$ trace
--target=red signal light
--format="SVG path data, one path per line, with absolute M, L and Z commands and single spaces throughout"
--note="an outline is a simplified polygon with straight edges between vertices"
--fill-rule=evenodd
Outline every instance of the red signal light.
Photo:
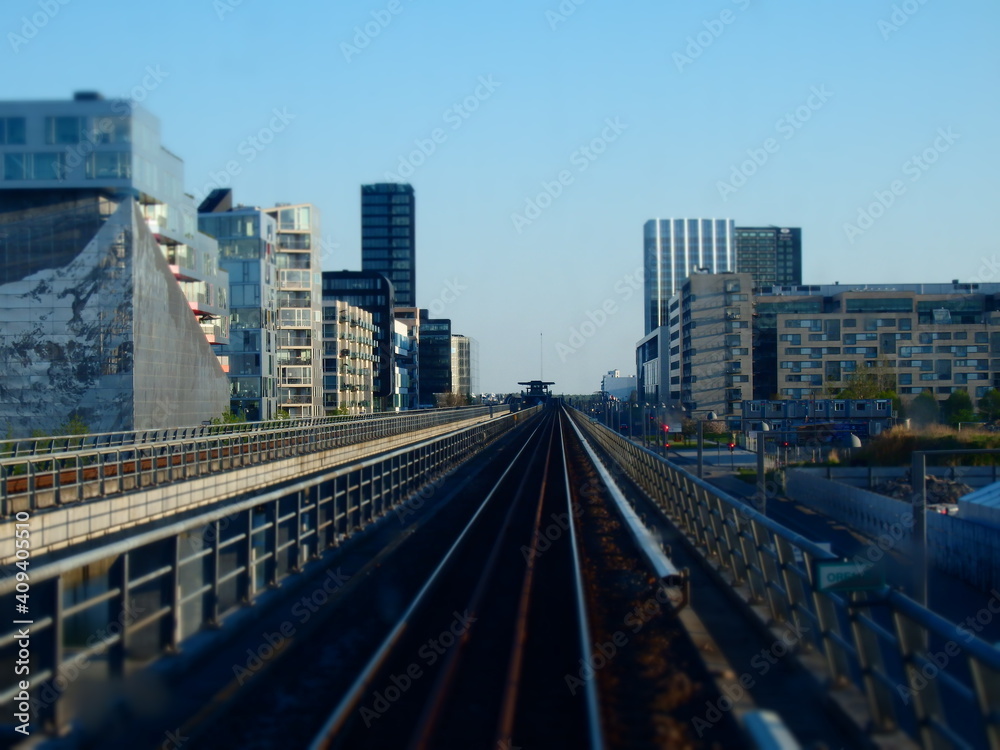
M 732 452 L 734 451 L 735 447 L 735 443 L 730 442 L 728 445 L 729 450 Z

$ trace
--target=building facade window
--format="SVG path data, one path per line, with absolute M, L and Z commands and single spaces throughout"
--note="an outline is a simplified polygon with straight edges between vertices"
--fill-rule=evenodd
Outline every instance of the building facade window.
M 75 117 L 56 116 L 45 118 L 45 143 L 52 145 L 63 145 L 80 143 L 85 138 L 85 118 Z
M 24 145 L 26 141 L 25 117 L 12 117 L 10 118 L 0 118 L 0 145 Z

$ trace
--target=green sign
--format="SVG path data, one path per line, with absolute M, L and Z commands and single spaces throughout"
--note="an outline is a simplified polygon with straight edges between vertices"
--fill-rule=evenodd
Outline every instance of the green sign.
M 851 561 L 817 561 L 815 565 L 815 574 L 814 578 L 818 591 L 856 591 L 878 589 L 885 585 L 884 573 L 881 567 L 877 567 L 870 563 Z

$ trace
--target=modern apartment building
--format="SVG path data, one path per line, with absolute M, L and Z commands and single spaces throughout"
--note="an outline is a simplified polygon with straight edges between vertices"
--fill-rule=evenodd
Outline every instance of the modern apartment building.
M 323 416 L 323 392 L 321 380 L 320 343 L 322 308 L 320 214 L 313 204 L 280 204 L 264 211 L 277 221 L 278 313 L 278 406 L 293 418 Z
M 394 399 L 395 348 L 393 338 L 395 295 L 393 285 L 382 272 L 376 271 L 324 271 L 322 275 L 322 296 L 324 305 L 337 299 L 370 312 L 375 326 L 376 356 L 373 389 L 373 411 L 393 410 L 396 406 Z
M 416 409 L 418 394 L 418 325 L 398 318 L 392 322 L 393 329 L 392 342 L 394 369 L 392 410 L 396 411 Z
M 382 183 L 361 186 L 362 271 L 375 271 L 384 274 L 393 284 L 397 306 L 407 308 L 416 307 L 415 199 L 414 190 L 410 184 Z
M 752 352 L 752 277 L 748 274 L 727 273 L 719 274 L 696 274 L 686 281 L 679 296 L 678 318 L 680 348 L 678 354 L 670 354 L 671 364 L 679 362 L 681 408 L 696 419 L 713 412 L 732 425 L 738 423 L 741 412 L 741 401 L 752 396 L 754 377 Z
M 641 341 L 636 353 L 642 365 L 644 347 L 676 334 L 667 352 L 670 389 L 679 388 L 679 405 L 691 414 L 711 410 L 730 419 L 743 400 L 826 400 L 849 388 L 856 377 L 879 382 L 880 389 L 895 391 L 905 402 L 928 388 L 941 401 L 955 390 L 966 390 L 974 402 L 1000 383 L 1000 283 L 953 283 L 948 284 L 834 285 L 763 288 L 756 294 L 745 292 L 753 282 L 750 274 L 695 274 L 684 286 L 666 327 Z M 663 365 L 654 361 L 647 363 L 659 373 Z M 642 383 L 647 401 L 652 389 Z
M 323 349 L 322 367 L 323 373 L 323 405 L 326 415 L 371 413 L 373 402 L 373 378 L 377 365 L 376 326 L 371 312 L 349 304 L 341 300 L 324 300 L 322 333 Z
M 229 360 L 230 411 L 251 421 L 274 419 L 278 414 L 277 372 L 278 316 L 277 232 L 275 219 L 257 207 L 233 206 L 231 189 L 218 189 L 209 194 L 199 208 L 199 229 L 219 242 L 219 266 L 229 274 L 230 326 L 229 343 L 221 347 L 221 354 Z
M 613 399 L 618 400 L 625 401 L 629 400 L 632 395 L 636 390 L 636 378 L 633 376 L 622 376 L 619 370 L 612 370 L 607 372 L 602 378 L 601 385 L 601 394 L 603 400 Z M 655 399 L 649 403 L 660 403 L 659 399 Z
M 654 219 L 644 224 L 644 309 L 645 323 L 644 334 L 648 335 L 656 329 L 667 324 L 669 300 L 681 289 L 684 282 L 696 268 L 714 273 L 736 270 L 734 223 L 731 219 Z
M 18 436 L 36 428 L 49 433 L 75 415 L 95 431 L 150 428 L 197 423 L 219 416 L 229 405 L 229 385 L 224 368 L 212 346 L 228 343 L 228 278 L 218 265 L 217 242 L 198 231 L 194 199 L 183 191 L 183 161 L 161 145 L 159 119 L 128 100 L 105 100 L 97 93 L 80 93 L 71 100 L 0 102 L 0 361 L 0 422 Z
M 398 307 L 395 312 L 396 318 L 406 324 L 412 332 L 417 344 L 417 408 L 433 407 L 437 405 L 437 395 L 452 393 L 451 323 L 450 319 L 431 319 L 427 309 Z
M 802 253 L 800 228 L 772 226 L 768 227 L 735 227 L 736 272 L 747 273 L 752 276 L 755 289 L 772 286 L 797 286 L 802 284 Z
M 451 375 L 452 379 L 451 392 L 459 395 L 468 397 L 479 393 L 479 344 L 477 340 L 467 336 L 452 334 L 451 339 Z
M 871 367 L 895 382 L 894 390 L 905 400 L 928 388 L 941 400 L 957 389 L 966 390 L 974 401 L 1000 383 L 1000 284 L 953 283 L 947 284 L 831 285 L 797 287 L 791 292 L 775 287 L 763 289 L 755 297 L 755 398 L 820 398 L 833 395 L 849 385 L 851 378 Z
M 451 352 L 452 324 L 450 319 L 439 319 L 426 317 L 427 311 L 421 310 L 422 315 L 419 332 L 418 354 L 419 364 L 418 400 L 421 406 L 436 406 L 438 395 L 451 393 L 453 385 Z

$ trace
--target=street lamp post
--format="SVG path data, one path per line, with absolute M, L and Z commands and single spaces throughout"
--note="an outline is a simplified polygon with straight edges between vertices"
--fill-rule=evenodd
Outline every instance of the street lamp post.
M 718 418 L 716 412 L 711 411 L 706 415 L 705 419 L 697 420 L 697 474 L 698 478 L 703 478 L 703 473 L 704 423 L 707 420 L 715 420 Z
M 762 421 L 760 431 L 757 437 L 757 492 L 760 505 L 760 512 L 766 516 L 766 489 L 765 466 L 765 449 L 766 441 L 763 433 L 770 431 L 770 425 Z

